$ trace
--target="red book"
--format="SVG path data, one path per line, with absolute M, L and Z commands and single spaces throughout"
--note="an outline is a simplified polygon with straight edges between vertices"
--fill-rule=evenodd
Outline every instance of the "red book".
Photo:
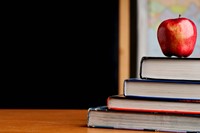
M 130 111 L 149 112 L 156 112 L 165 113 L 192 114 L 200 114 L 200 100 L 185 100 L 169 99 L 153 98 L 135 97 L 127 97 L 123 95 L 111 95 L 113 96 L 109 96 L 107 100 L 107 105 L 108 109 L 126 111 Z

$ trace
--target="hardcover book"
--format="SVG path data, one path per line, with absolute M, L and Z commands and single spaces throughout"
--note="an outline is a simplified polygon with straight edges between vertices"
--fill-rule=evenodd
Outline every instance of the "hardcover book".
M 180 80 L 193 80 L 200 81 L 200 70 L 199 72 L 200 64 L 200 58 L 188 58 L 164 57 L 153 57 L 143 56 L 140 63 L 140 78 L 145 79 L 161 79 Z
M 123 92 L 125 96 L 145 97 L 154 98 L 164 98 L 168 99 L 187 100 L 200 100 L 200 81 L 195 81 L 175 80 L 152 80 L 136 78 L 130 78 L 124 80 L 124 92 Z
M 176 114 L 151 112 L 147 112 L 127 111 L 111 110 L 106 107 L 108 106 L 101 106 L 99 107 L 89 108 L 88 111 L 88 115 L 87 126 L 93 128 L 91 127 L 100 128 L 106 128 L 123 129 L 138 130 L 157 131 L 178 132 L 200 132 L 200 115 L 194 115 Z
M 129 111 L 151 112 L 161 112 L 172 113 L 191 114 L 199 114 L 200 116 L 200 100 L 196 101 L 192 100 L 170 100 L 162 99 L 146 98 L 130 97 L 126 97 L 123 95 L 112 95 L 107 98 L 107 105 L 108 109 L 116 110 Z

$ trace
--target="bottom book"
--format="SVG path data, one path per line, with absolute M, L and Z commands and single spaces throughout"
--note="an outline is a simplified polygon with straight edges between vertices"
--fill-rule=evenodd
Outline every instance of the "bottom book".
M 101 106 L 99 107 L 89 108 L 88 111 L 88 119 L 87 123 L 88 127 L 101 128 L 109 128 L 120 129 L 141 130 L 154 131 L 175 132 L 200 132 L 200 115 L 191 115 L 163 113 L 149 112 L 145 112 L 127 111 L 123 111 L 111 110 L 106 107 L 108 106 Z

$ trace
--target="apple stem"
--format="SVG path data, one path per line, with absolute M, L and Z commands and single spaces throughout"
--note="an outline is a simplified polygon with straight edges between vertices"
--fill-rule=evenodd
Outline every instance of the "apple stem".
M 181 16 L 181 14 L 179 14 L 179 19 Z

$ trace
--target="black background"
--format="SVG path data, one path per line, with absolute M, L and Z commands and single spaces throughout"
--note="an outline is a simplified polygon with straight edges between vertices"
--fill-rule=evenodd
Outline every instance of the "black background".
M 94 106 L 105 105 L 107 96 L 118 93 L 118 0 L 99 0 L 95 1 L 79 1 L 58 3 L 11 3 L 14 8 L 12 11 L 6 10 L 6 28 L 4 36 L 6 41 L 3 44 L 1 63 L 2 69 L 1 71 L 2 75 L 0 103 L 0 108 L 88 108 Z

